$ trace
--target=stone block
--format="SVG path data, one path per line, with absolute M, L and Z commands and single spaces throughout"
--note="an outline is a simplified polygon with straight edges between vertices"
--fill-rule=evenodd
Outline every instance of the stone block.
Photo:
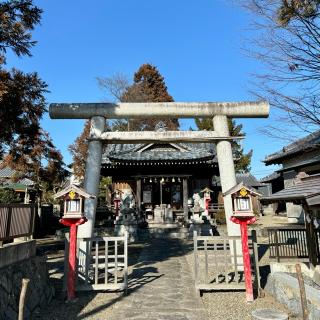
M 277 310 L 271 309 L 257 309 L 252 312 L 252 320 L 287 320 L 289 319 L 288 314 L 282 312 Z
M 285 273 L 275 273 L 269 275 L 265 289 L 267 291 L 274 296 L 277 301 L 287 306 L 293 315 L 297 316 L 301 316 L 302 312 L 300 296 L 300 291 L 298 282 L 297 278 Z M 319 290 L 305 283 L 305 288 L 308 304 L 308 308 L 309 314 L 308 319 L 311 320 L 320 319 L 320 294 Z
M 32 319 L 36 310 L 41 306 L 41 301 L 47 304 L 52 298 L 52 288 L 50 285 L 45 259 L 44 257 L 34 257 L 10 265 L 4 268 L 0 269 L 0 319 L 17 319 L 18 307 L 20 292 L 21 290 L 22 278 L 26 278 L 30 279 L 26 297 L 25 314 L 25 319 Z

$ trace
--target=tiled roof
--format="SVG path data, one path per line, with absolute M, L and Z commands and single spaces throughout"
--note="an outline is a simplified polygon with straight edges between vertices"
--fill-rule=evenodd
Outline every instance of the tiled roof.
M 292 156 L 298 153 L 308 150 L 316 149 L 320 149 L 320 130 L 318 130 L 301 139 L 297 140 L 294 142 L 284 147 L 280 150 L 279 151 L 269 155 L 265 157 L 266 158 L 262 161 L 264 162 L 268 165 L 269 164 L 281 163 L 281 160 L 287 157 Z
M 10 178 L 14 175 L 15 171 L 8 167 L 3 167 L 5 168 L 0 169 L 0 178 Z
M 238 173 L 237 172 L 236 177 L 237 184 L 239 184 L 242 182 L 245 186 L 250 187 L 257 187 L 264 186 L 264 184 L 263 184 L 256 179 L 251 173 Z
M 281 176 L 280 173 L 276 172 L 273 172 L 273 173 L 261 179 L 260 178 L 260 182 L 264 183 L 269 182 L 278 178 Z
M 288 201 L 288 202 L 296 200 L 307 199 L 315 196 L 320 194 L 320 173 L 315 175 L 308 176 L 300 179 L 296 179 L 294 185 L 275 193 L 272 196 L 264 197 L 261 199 L 265 202 Z
M 27 186 L 33 186 L 34 184 L 35 183 L 31 180 L 27 178 L 25 178 L 20 180 L 19 179 L 19 183 Z
M 5 178 L 9 179 L 12 178 L 15 174 L 17 172 L 9 167 L 3 167 L 5 168 L 0 169 L 0 178 Z M 27 178 L 24 178 L 20 180 L 19 179 L 18 183 L 26 186 L 30 186 L 34 185 L 34 182 Z
M 165 160 L 169 161 L 200 160 L 214 160 L 216 153 L 215 145 L 207 143 L 199 144 L 187 143 L 181 144 L 152 144 L 148 145 L 136 144 L 108 145 L 104 153 L 102 163 L 107 165 L 111 161 L 154 161 Z M 144 146 L 145 150 L 140 151 Z

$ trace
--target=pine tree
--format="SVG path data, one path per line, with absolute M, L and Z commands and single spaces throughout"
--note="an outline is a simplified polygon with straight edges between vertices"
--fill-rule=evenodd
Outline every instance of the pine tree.
M 134 75 L 134 81 L 132 85 L 128 87 L 121 97 L 121 102 L 172 102 L 174 101 L 172 97 L 168 92 L 167 87 L 165 83 L 164 78 L 156 67 L 150 64 L 143 64 Z M 179 127 L 178 119 L 174 118 L 170 119 L 149 119 L 129 120 L 129 126 L 130 130 L 154 130 L 156 124 L 161 121 L 166 125 L 168 130 L 177 130 Z
M 232 146 L 233 152 L 235 159 L 235 168 L 236 172 L 246 172 L 250 171 L 250 167 L 252 154 L 252 150 L 245 154 L 240 144 L 236 140 L 232 140 Z M 239 136 L 246 135 L 242 131 L 242 124 L 236 124 L 235 120 L 228 118 L 228 125 L 229 131 L 231 136 Z M 213 123 L 212 119 L 206 118 L 202 119 L 197 117 L 195 120 L 197 126 L 199 130 L 214 130 Z

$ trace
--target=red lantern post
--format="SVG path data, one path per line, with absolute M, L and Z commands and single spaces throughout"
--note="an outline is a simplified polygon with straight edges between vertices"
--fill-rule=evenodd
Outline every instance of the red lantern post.
M 114 199 L 114 203 L 116 216 L 120 215 L 119 214 L 119 206 L 120 208 L 119 204 L 121 200 L 119 199 Z
M 243 260 L 245 278 L 246 292 L 246 298 L 247 302 L 253 302 L 253 290 L 251 273 L 250 256 L 248 242 L 248 233 L 247 226 L 255 222 L 256 218 L 253 211 L 253 203 L 252 198 L 260 196 L 260 194 L 253 190 L 247 187 L 242 183 L 240 183 L 232 188 L 228 191 L 224 193 L 224 196 L 231 195 L 233 207 L 233 216 L 230 217 L 230 220 L 235 223 L 240 225 Z
M 69 268 L 67 282 L 67 290 L 68 300 L 71 300 L 75 298 L 75 287 L 76 265 L 77 232 L 77 227 L 82 224 L 84 224 L 87 220 L 84 214 L 84 200 L 90 198 L 94 199 L 95 196 L 87 193 L 80 188 L 74 185 L 71 185 L 54 195 L 56 199 L 63 199 L 64 205 L 64 214 L 62 218 L 59 222 L 64 225 L 70 227 L 69 249 L 69 253 L 68 262 Z
M 250 224 L 254 223 L 256 221 L 256 217 L 239 217 L 233 216 L 229 219 L 233 222 L 240 225 L 241 234 L 242 250 L 243 257 L 244 271 L 245 276 L 246 294 L 246 298 L 247 302 L 251 302 L 254 300 L 253 295 L 252 279 L 251 275 L 251 271 L 250 256 L 248 242 L 248 236 L 247 225 Z
M 76 258 L 77 236 L 77 226 L 84 224 L 87 220 L 84 216 L 83 218 L 77 219 L 65 219 L 61 218 L 59 222 L 64 225 L 70 227 L 69 248 L 68 269 L 67 288 L 67 292 L 68 300 L 71 300 L 75 298 L 75 287 L 76 265 Z

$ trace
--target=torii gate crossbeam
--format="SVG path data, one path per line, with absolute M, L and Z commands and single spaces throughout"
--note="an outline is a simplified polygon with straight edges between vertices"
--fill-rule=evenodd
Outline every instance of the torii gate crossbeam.
M 111 103 L 59 103 L 51 104 L 49 110 L 50 117 L 53 119 L 91 119 L 91 125 L 90 136 L 94 138 L 89 140 L 88 155 L 86 162 L 86 169 L 84 187 L 87 192 L 91 194 L 98 195 L 98 191 L 102 153 L 102 137 L 107 135 L 105 128 L 106 119 L 112 119 L 123 118 L 127 119 L 146 118 L 192 118 L 196 117 L 207 118 L 212 118 L 215 135 L 216 145 L 222 192 L 225 192 L 236 185 L 236 181 L 230 137 L 228 126 L 227 118 L 265 118 L 269 116 L 269 104 L 265 101 L 260 101 L 256 102 L 182 102 L 160 103 L 121 103 L 117 104 Z M 92 237 L 95 219 L 96 199 L 87 199 L 85 203 L 85 212 L 88 219 L 88 222 L 79 228 L 79 237 Z M 224 198 L 224 204 L 227 223 L 228 236 L 238 236 L 240 233 L 238 225 L 231 223 L 230 218 L 232 214 L 232 207 L 231 196 L 229 195 Z

